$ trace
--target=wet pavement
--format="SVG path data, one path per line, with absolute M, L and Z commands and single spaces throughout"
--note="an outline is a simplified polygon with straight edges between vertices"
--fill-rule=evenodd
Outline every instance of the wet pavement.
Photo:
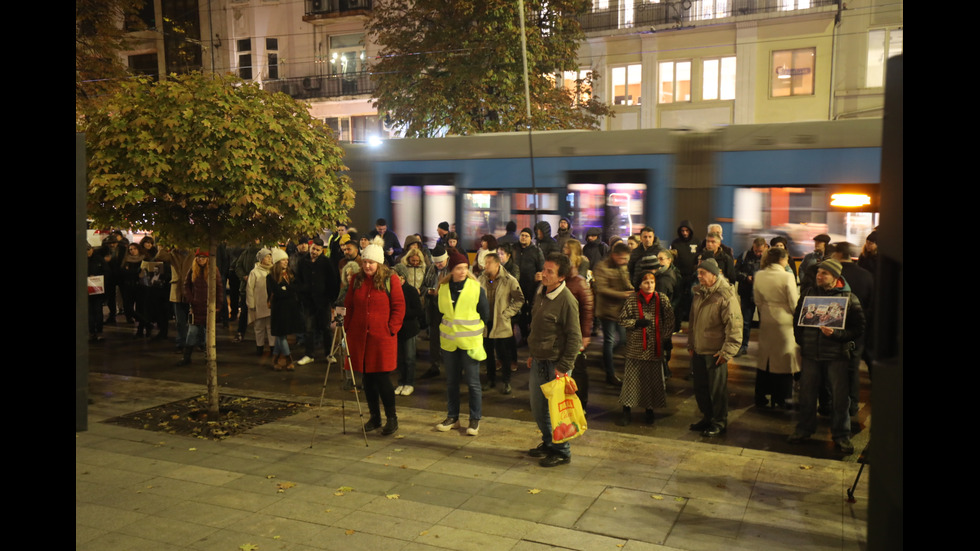
M 632 424 L 624 428 L 614 423 L 620 417 L 619 388 L 605 383 L 601 365 L 601 334 L 593 338 L 587 352 L 587 369 L 591 383 L 587 414 L 590 429 L 725 446 L 853 462 L 868 442 L 871 418 L 869 401 L 870 383 L 863 362 L 860 411 L 852 421 L 852 441 L 858 453 L 846 456 L 834 450 L 829 431 L 829 417 L 820 417 L 817 431 L 809 442 L 793 445 L 784 442 L 794 428 L 793 413 L 782 409 L 760 408 L 754 405 L 756 329 L 753 329 L 748 353 L 731 361 L 729 365 L 729 423 L 727 432 L 714 438 L 704 438 L 688 429 L 690 424 L 700 419 L 690 380 L 684 380 L 690 372 L 685 333 L 674 334 L 674 356 L 670 363 L 672 377 L 667 381 L 668 407 L 657 411 L 654 425 L 644 424 L 642 411 L 634 411 Z M 323 390 L 325 398 L 354 403 L 354 393 L 342 390 L 339 367 L 335 363 L 324 387 L 327 364 L 321 354 L 312 365 L 298 366 L 294 372 L 272 371 L 270 356 L 257 357 L 254 337 L 241 343 L 233 343 L 235 323 L 229 328 L 217 327 L 218 385 L 237 394 L 261 391 L 291 396 L 295 400 L 306 400 L 316 405 Z M 195 351 L 191 365 L 178 367 L 172 325 L 169 340 L 133 339 L 134 329 L 119 316 L 120 325 L 106 326 L 104 342 L 89 346 L 91 372 L 200 384 L 203 393 L 205 380 L 204 352 Z M 483 417 L 533 422 L 528 401 L 528 372 L 523 366 L 527 356 L 526 348 L 519 348 L 520 366 L 512 375 L 513 394 L 502 395 L 500 382 L 495 390 L 483 391 Z M 445 413 L 446 403 L 445 373 L 438 377 L 416 381 L 412 396 L 396 396 L 397 406 Z M 418 341 L 418 376 L 428 370 L 428 343 L 423 332 Z M 468 390 L 462 384 L 461 393 L 464 424 Z M 493 421 L 484 421 L 480 431 L 492 431 Z M 618 348 L 616 366 L 621 375 L 623 361 Z M 302 357 L 302 347 L 294 347 L 294 361 Z

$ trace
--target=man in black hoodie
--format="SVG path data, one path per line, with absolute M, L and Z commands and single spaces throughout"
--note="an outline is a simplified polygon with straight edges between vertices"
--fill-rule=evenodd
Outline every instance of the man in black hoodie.
M 677 229 L 677 238 L 669 245 L 675 256 L 674 264 L 680 272 L 682 279 L 679 283 L 677 291 L 678 295 L 678 304 L 675 314 L 679 322 L 688 320 L 692 296 L 691 290 L 696 278 L 697 253 L 698 245 L 691 225 L 688 220 L 682 220 Z
M 610 251 L 610 246 L 601 241 L 601 229 L 593 227 L 587 230 L 586 237 L 586 242 L 583 246 L 582 254 L 589 260 L 590 265 L 594 270 L 599 264 L 603 260 L 607 257 Z
M 562 252 L 556 240 L 551 235 L 551 225 L 546 221 L 541 221 L 536 224 L 534 228 L 536 233 L 537 246 L 545 259 L 551 252 Z

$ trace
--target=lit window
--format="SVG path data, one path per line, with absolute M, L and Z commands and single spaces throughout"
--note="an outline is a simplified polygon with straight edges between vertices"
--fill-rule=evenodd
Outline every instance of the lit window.
M 658 82 L 659 103 L 691 102 L 691 61 L 683 61 L 675 62 L 660 62 Z
M 730 0 L 702 0 L 693 3 L 689 11 L 689 17 L 693 20 L 702 20 L 719 18 L 732 16 Z
M 883 87 L 887 59 L 902 54 L 903 50 L 903 29 L 879 29 L 869 31 L 866 87 Z
M 779 11 L 787 11 L 801 9 L 806 9 L 811 7 L 811 0 L 779 0 Z
M 641 105 L 641 72 L 642 66 L 638 64 L 621 67 L 616 67 L 612 69 L 612 82 L 613 88 L 614 104 L 619 105 Z
M 773 71 L 771 81 L 772 97 L 783 97 L 814 94 L 815 48 L 805 48 L 801 49 L 773 51 Z
M 333 36 L 329 37 L 331 74 L 344 74 L 349 75 L 367 70 L 364 43 L 364 33 L 357 34 Z
M 719 59 L 704 60 L 702 76 L 702 100 L 730 100 L 735 98 L 736 70 L 736 58 L 732 56 Z
M 620 0 L 620 8 L 618 14 L 620 28 L 628 28 L 633 26 L 634 20 L 634 0 Z
M 592 87 L 591 86 L 591 71 L 587 69 L 581 69 L 578 71 L 564 71 L 562 81 L 562 87 L 570 91 L 573 97 L 573 105 L 577 105 L 587 103 L 591 98 Z

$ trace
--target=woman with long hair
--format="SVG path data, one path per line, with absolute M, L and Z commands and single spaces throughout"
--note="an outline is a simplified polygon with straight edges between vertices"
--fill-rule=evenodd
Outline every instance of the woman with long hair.
M 287 339 L 289 334 L 303 334 L 306 328 L 300 308 L 299 291 L 295 276 L 289 267 L 289 256 L 281 249 L 277 247 L 271 251 L 272 269 L 266 278 L 265 287 L 267 294 L 267 304 L 269 308 L 270 327 L 271 333 L 274 338 L 273 359 L 272 368 L 277 371 L 285 370 L 293 371 L 295 367 Z
M 581 242 L 573 238 L 569 238 L 564 242 L 562 253 L 570 259 L 571 265 L 576 271 L 580 275 L 588 281 L 592 281 L 589 272 L 591 267 L 589 259 L 582 254 L 582 247 Z
M 190 305 L 190 316 L 188 320 L 188 331 L 183 350 L 183 358 L 178 363 L 179 367 L 191 363 L 191 355 L 195 346 L 203 346 L 205 341 L 204 334 L 207 320 L 208 300 L 208 279 L 207 275 L 210 260 L 208 251 L 198 249 L 195 254 L 195 259 L 191 269 L 187 274 L 184 280 L 184 301 Z M 220 304 L 224 299 L 223 285 L 216 285 L 216 304 Z M 216 272 L 215 281 L 220 283 L 221 275 Z
M 398 424 L 395 406 L 395 393 L 389 374 L 397 368 L 398 346 L 397 335 L 403 324 L 406 306 L 400 280 L 384 263 L 384 250 L 373 244 L 363 248 L 361 271 L 351 277 L 345 301 L 346 312 L 344 322 L 350 361 L 353 370 L 363 374 L 363 386 L 371 417 L 364 427 L 367 432 L 381 428 L 384 435 L 389 435 L 398 430 Z M 379 399 L 384 406 L 386 421 L 382 427 Z
M 656 274 L 650 270 L 639 275 L 639 290 L 627 298 L 620 316 L 620 324 L 627 329 L 626 360 L 620 402 L 623 408 L 621 418 L 616 424 L 623 426 L 630 424 L 632 407 L 643 407 L 646 411 L 646 424 L 654 423 L 654 408 L 667 406 L 663 366 L 665 362 L 664 345 L 670 340 L 674 325 L 674 313 L 669 300 L 665 294 L 656 292 Z
M 485 269 L 485 259 L 487 254 L 497 252 L 498 244 L 496 237 L 491 234 L 486 234 L 481 237 L 481 243 L 480 247 L 477 251 L 477 257 L 471 270 L 474 276 L 479 276 Z

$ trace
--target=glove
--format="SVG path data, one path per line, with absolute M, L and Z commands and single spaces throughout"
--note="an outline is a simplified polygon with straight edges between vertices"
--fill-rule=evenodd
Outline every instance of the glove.
M 648 320 L 644 318 L 645 319 L 640 319 L 636 321 L 635 326 L 637 328 L 645 328 L 651 325 L 651 324 L 650 320 Z

